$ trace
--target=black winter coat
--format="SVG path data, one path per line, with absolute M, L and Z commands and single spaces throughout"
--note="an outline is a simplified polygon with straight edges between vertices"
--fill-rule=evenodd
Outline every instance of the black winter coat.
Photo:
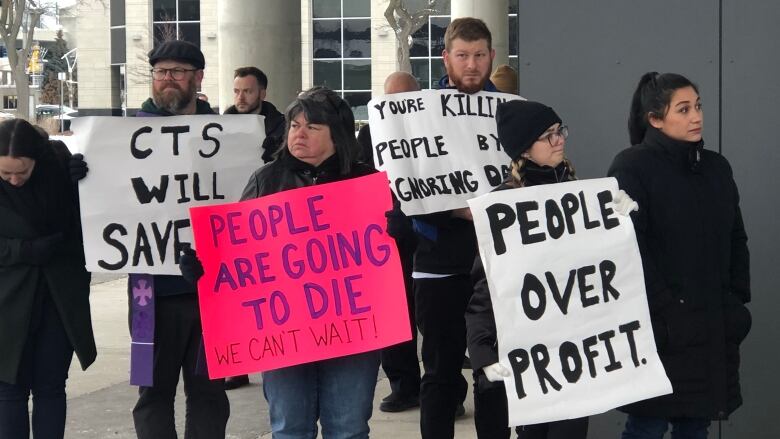
M 30 178 L 22 187 L 15 187 L 4 181 L 0 181 L 0 347 L 3 353 L 0 357 L 0 382 L 15 383 L 23 349 L 36 318 L 40 318 L 40 308 L 45 294 L 50 297 L 62 321 L 66 333 L 84 370 L 96 359 L 96 350 L 91 321 L 89 298 L 90 273 L 86 272 L 78 213 L 77 198 L 64 165 L 56 161 L 53 153 L 37 160 Z M 40 250 L 33 251 L 33 243 L 38 239 L 54 235 L 62 236 L 60 241 L 48 247 L 52 252 L 50 258 L 42 258 Z
M 739 197 L 730 166 L 724 157 L 714 152 L 701 149 L 702 143 L 674 141 L 651 126 L 641 144 L 629 148 L 616 155 L 608 174 L 616 177 L 620 185 L 639 205 L 639 211 L 631 213 L 642 258 L 648 301 L 658 352 L 673 387 L 673 394 L 634 403 L 623 408 L 626 412 L 641 416 L 666 417 L 691 417 L 723 419 L 742 403 L 738 377 L 739 355 L 738 346 L 750 330 L 750 315 L 744 304 L 750 300 L 748 241 L 739 208 Z

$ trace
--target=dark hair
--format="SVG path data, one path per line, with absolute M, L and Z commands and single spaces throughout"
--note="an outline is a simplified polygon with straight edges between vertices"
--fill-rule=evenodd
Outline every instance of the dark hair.
M 484 21 L 480 19 L 471 17 L 462 17 L 454 20 L 447 27 L 444 38 L 445 42 L 445 48 L 448 52 L 451 48 L 451 42 L 455 39 L 461 39 L 467 42 L 472 42 L 484 39 L 487 41 L 488 49 L 492 49 L 492 36 L 490 31 Z
M 42 130 L 36 127 L 23 119 L 10 119 L 0 123 L 0 156 L 8 156 L 16 158 L 26 157 L 35 160 L 42 158 L 49 152 L 48 143 L 48 135 Z
M 297 97 L 287 108 L 285 112 L 286 128 L 283 142 L 276 155 L 289 154 L 287 139 L 291 123 L 299 114 L 303 114 L 307 122 L 311 123 L 328 125 L 335 148 L 335 153 L 339 160 L 340 172 L 343 176 L 349 173 L 360 152 L 360 148 L 358 144 L 354 133 L 355 127 L 354 115 L 349 104 L 333 91 L 325 87 L 317 86 L 300 93 Z
M 649 117 L 664 118 L 671 102 L 672 95 L 680 88 L 691 87 L 698 93 L 698 87 L 684 76 L 673 73 L 660 74 L 656 72 L 648 72 L 642 76 L 632 97 L 628 124 L 628 128 L 631 145 L 641 144 L 649 125 Z
M 255 77 L 259 86 L 264 89 L 267 89 L 268 83 L 268 79 L 265 73 L 258 68 L 253 66 L 246 67 L 242 67 L 238 68 L 234 71 L 234 77 L 245 77 L 250 75 Z

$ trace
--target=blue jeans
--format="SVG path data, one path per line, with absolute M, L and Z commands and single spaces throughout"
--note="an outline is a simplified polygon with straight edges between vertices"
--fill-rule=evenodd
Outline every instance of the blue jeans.
M 284 368 L 263 373 L 263 393 L 268 402 L 273 439 L 315 439 L 317 435 L 317 420 L 322 425 L 322 438 L 327 439 L 359 439 L 368 438 L 369 430 L 368 422 L 372 413 L 372 406 L 379 365 L 379 351 L 365 353 Z
M 628 415 L 625 429 L 622 435 L 622 439 L 662 439 L 668 428 L 668 424 L 672 423 L 672 428 L 671 439 L 707 439 L 710 422 L 708 419 L 700 418 L 673 418 L 669 419 L 665 418 L 644 417 Z
M 28 400 L 31 392 L 33 397 L 32 432 L 34 437 L 50 439 L 63 438 L 66 418 L 66 399 L 65 386 L 69 368 L 73 354 L 73 349 L 55 306 L 49 297 L 44 297 L 38 322 L 31 322 L 31 331 L 28 335 L 19 366 L 19 370 L 15 384 L 0 382 L 0 438 L 27 439 L 30 433 L 30 424 L 28 410 Z

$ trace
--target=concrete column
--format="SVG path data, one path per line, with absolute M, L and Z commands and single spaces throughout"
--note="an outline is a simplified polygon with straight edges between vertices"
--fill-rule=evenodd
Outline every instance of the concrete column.
M 77 4 L 77 16 L 75 20 L 75 28 L 78 33 L 79 43 L 78 47 L 79 51 L 79 82 L 78 91 L 79 107 L 83 114 L 98 114 L 111 108 L 111 70 L 107 67 L 110 61 L 109 9 L 100 7 L 96 2 L 85 2 Z
M 233 71 L 240 66 L 256 66 L 265 72 L 269 80 L 267 99 L 283 111 L 289 102 L 295 97 L 301 86 L 301 0 L 218 0 L 218 30 L 219 106 L 222 111 L 232 104 Z
M 488 1 L 480 0 L 452 0 L 451 5 L 451 16 L 453 20 L 460 17 L 473 17 L 482 19 L 487 25 L 491 32 L 492 36 L 492 45 L 496 52 L 496 56 L 493 65 L 508 64 L 509 60 L 508 55 L 508 0 L 492 0 Z
M 126 12 L 126 51 L 127 99 L 127 109 L 139 109 L 142 103 L 151 96 L 151 86 L 152 80 L 149 71 L 151 67 L 148 63 L 148 53 L 153 47 L 152 9 L 151 0 L 126 0 L 125 4 Z M 81 82 L 81 72 L 78 78 Z
M 388 0 L 371 0 L 371 41 L 372 83 L 372 97 L 379 96 L 384 94 L 384 81 L 388 75 L 398 70 L 397 53 L 397 44 L 394 32 L 385 18 L 384 14 L 389 2 Z

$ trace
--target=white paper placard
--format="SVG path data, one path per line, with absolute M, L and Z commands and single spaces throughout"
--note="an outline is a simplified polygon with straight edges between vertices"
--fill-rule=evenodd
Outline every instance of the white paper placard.
M 612 194 L 618 187 L 614 177 L 537 186 L 495 192 L 469 201 L 478 237 L 480 255 L 485 267 L 497 327 L 499 362 L 513 372 L 506 380 L 510 426 L 526 425 L 592 415 L 636 401 L 670 393 L 672 389 L 656 351 L 647 302 L 641 260 L 631 219 L 613 212 Z
M 375 166 L 380 170 L 388 172 L 391 188 L 401 203 L 401 208 L 408 216 L 466 207 L 468 199 L 487 193 L 500 184 L 509 170 L 509 159 L 498 141 L 495 118 L 496 106 L 501 102 L 522 98 L 516 95 L 482 91 L 471 95 L 452 90 L 427 90 L 381 96 L 371 100 L 368 105 Z
M 199 115 L 192 116 L 118 118 L 114 117 L 85 117 L 72 120 L 74 135 L 69 144 L 77 145 L 84 155 L 89 168 L 88 174 L 79 184 L 81 215 L 87 270 L 97 272 L 179 274 L 177 249 L 180 243 L 192 243 L 188 208 L 195 206 L 237 201 L 252 172 L 262 165 L 259 148 L 265 136 L 262 115 Z

